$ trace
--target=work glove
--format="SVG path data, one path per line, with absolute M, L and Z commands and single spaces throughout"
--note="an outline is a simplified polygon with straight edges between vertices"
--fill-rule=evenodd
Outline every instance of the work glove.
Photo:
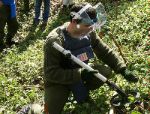
M 133 72 L 125 68 L 124 67 L 121 71 L 122 76 L 128 81 L 131 82 L 135 83 L 138 82 L 138 78 L 132 73 Z
M 81 72 L 81 76 L 82 80 L 86 80 L 84 81 L 89 80 L 90 80 L 90 77 L 91 79 L 94 75 L 94 74 L 98 73 L 98 70 L 95 70 L 89 71 L 85 69 L 84 68 Z

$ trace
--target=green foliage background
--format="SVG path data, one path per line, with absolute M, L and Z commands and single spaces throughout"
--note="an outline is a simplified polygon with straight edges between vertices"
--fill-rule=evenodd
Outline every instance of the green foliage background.
M 22 12 L 22 1 L 18 1 L 18 20 L 20 24 L 20 28 L 14 40 L 19 40 L 20 44 L 9 49 L 4 50 L 3 53 L 0 53 L 0 114 L 15 114 L 18 109 L 25 105 L 29 103 L 38 102 L 42 102 L 44 93 L 43 88 L 43 46 L 45 38 L 52 29 L 62 24 L 69 19 L 68 15 L 69 11 L 64 13 L 58 7 L 58 13 L 54 12 L 55 4 L 51 0 L 51 9 L 52 13 L 47 26 L 46 30 L 42 31 L 39 28 L 39 26 L 36 28 L 31 27 L 33 18 L 34 11 L 33 6 L 33 0 L 30 3 L 31 10 L 27 15 Z M 125 90 L 126 88 L 137 89 L 142 93 L 146 93 L 150 95 L 150 83 L 150 38 L 147 36 L 149 35 L 150 19 L 149 13 L 150 3 L 146 0 L 135 0 L 131 1 L 121 0 L 117 2 L 112 1 L 108 1 L 102 0 L 103 4 L 105 5 L 108 16 L 108 20 L 106 24 L 102 29 L 104 35 L 102 39 L 110 45 L 114 50 L 118 51 L 118 49 L 110 37 L 108 33 L 108 29 L 113 35 L 113 36 L 120 45 L 126 59 L 128 65 L 140 79 L 137 84 L 131 84 L 126 81 L 119 75 L 115 75 L 112 81 L 114 82 Z M 108 111 L 109 107 L 109 101 L 114 92 L 110 90 L 108 86 L 104 84 L 100 89 L 96 90 L 91 93 L 91 97 L 95 100 L 96 106 L 89 106 L 89 104 L 85 104 L 81 107 L 77 106 L 77 112 L 80 114 L 104 114 Z M 66 105 L 64 113 L 75 108 L 76 104 L 69 101 Z M 94 0 L 87 0 L 94 4 L 98 1 Z M 81 2 L 84 0 L 76 1 L 77 2 Z

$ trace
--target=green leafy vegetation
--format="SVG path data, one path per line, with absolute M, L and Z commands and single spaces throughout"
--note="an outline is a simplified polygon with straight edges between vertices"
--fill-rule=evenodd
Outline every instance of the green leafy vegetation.
M 14 40 L 19 40 L 20 44 L 9 49 L 4 50 L 3 53 L 0 53 L 0 114 L 15 114 L 18 109 L 25 105 L 29 103 L 38 102 L 42 103 L 44 94 L 43 87 L 43 45 L 46 37 L 51 30 L 69 20 L 69 12 L 63 12 L 58 8 L 58 14 L 51 14 L 47 28 L 43 31 L 41 31 L 39 26 L 36 28 L 31 27 L 32 22 L 33 18 L 33 0 L 32 0 L 30 4 L 31 10 L 28 15 L 21 12 L 22 6 L 21 2 L 18 3 L 18 20 L 20 24 L 20 28 Z M 118 47 L 115 45 L 108 32 L 110 32 L 121 47 L 124 57 L 126 60 L 129 68 L 138 76 L 140 80 L 137 84 L 133 84 L 129 83 L 120 76 L 122 75 L 115 75 L 111 80 L 114 82 L 124 90 L 129 89 L 137 90 L 143 95 L 150 95 L 150 57 L 150 40 L 149 36 L 150 18 L 149 13 L 150 3 L 146 0 L 133 0 L 131 1 L 121 0 L 117 2 L 113 1 L 103 1 L 107 11 L 108 19 L 106 25 L 102 28 L 103 36 L 103 40 L 108 43 L 110 47 L 117 51 L 118 51 Z M 73 101 L 71 95 L 65 107 L 63 114 L 69 111 L 74 109 L 76 106 L 77 113 L 82 114 L 104 114 L 109 111 L 110 104 L 110 100 L 114 93 L 105 83 L 101 88 L 90 93 L 91 98 L 94 100 L 94 104 L 84 104 L 81 106 L 77 106 L 76 102 Z M 142 114 L 135 109 L 130 114 Z M 146 109 L 144 114 L 149 114 L 150 112 Z M 97 0 L 93 0 L 88 2 L 90 2 L 94 4 Z M 52 4 L 51 9 L 53 10 L 55 9 Z M 134 101 L 134 99 L 132 98 L 129 100 Z

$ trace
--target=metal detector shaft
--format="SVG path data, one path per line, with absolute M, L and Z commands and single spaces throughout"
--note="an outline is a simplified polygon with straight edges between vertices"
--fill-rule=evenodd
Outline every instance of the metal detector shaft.
M 88 65 L 83 62 L 79 59 L 73 55 L 72 55 L 70 51 L 66 50 L 61 46 L 57 43 L 55 42 L 53 42 L 52 45 L 54 48 L 65 55 L 69 55 L 72 60 L 79 65 L 89 71 L 92 71 L 95 70 Z M 108 86 L 112 87 L 114 89 L 120 94 L 123 96 L 127 96 L 125 92 L 118 87 L 118 86 L 113 83 L 108 81 L 108 79 L 99 73 L 97 73 L 93 75 L 95 76 L 103 82 L 108 84 Z

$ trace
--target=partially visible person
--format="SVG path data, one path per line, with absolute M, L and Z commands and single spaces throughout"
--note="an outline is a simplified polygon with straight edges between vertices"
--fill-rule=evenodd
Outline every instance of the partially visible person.
M 50 0 L 35 0 L 35 15 L 33 23 L 34 26 L 37 26 L 38 25 L 40 21 L 39 17 L 40 17 L 41 10 L 42 2 L 44 3 L 43 19 L 43 21 L 41 27 L 43 30 L 47 25 L 47 24 L 50 12 Z
M 0 0 L 0 51 L 2 51 L 5 47 L 9 47 L 14 44 L 16 44 L 16 42 L 11 39 L 15 36 L 16 32 L 17 34 L 18 26 L 20 24 L 18 24 L 16 16 L 16 4 L 15 2 L 17 1 L 13 0 Z M 5 30 L 4 30 L 6 25 L 7 23 L 7 33 L 5 37 Z

